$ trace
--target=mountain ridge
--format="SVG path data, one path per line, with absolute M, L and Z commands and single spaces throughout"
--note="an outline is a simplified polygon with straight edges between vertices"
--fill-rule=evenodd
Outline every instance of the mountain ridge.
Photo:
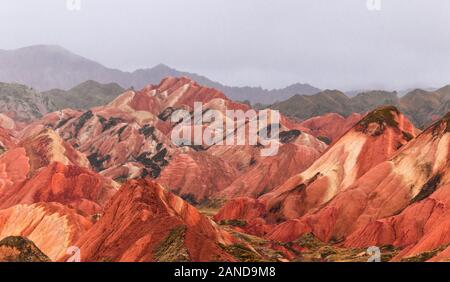
M 9 82 L 14 82 L 31 86 L 41 91 L 46 91 L 57 88 L 67 90 L 85 81 L 94 80 L 104 84 L 114 82 L 125 88 L 141 88 L 150 83 L 157 83 L 165 77 L 170 76 L 187 76 L 200 83 L 219 90 L 234 100 L 248 100 L 253 103 L 273 103 L 279 100 L 286 99 L 295 94 L 314 94 L 321 90 L 308 84 L 295 83 L 285 88 L 268 90 L 260 87 L 237 87 L 227 86 L 195 73 L 180 71 L 163 64 L 159 64 L 151 68 L 143 68 L 130 72 L 107 67 L 99 63 L 76 54 L 58 45 L 34 45 L 11 50 L 0 50 L 0 63 L 3 67 L 0 71 L 0 81 Z
M 351 97 L 338 90 L 325 90 L 319 93 L 312 95 L 295 95 L 284 101 L 273 104 L 267 107 L 277 110 L 286 115 L 301 120 L 305 120 L 313 117 L 320 116 L 330 113 L 336 113 L 346 117 L 352 114 L 357 113 L 363 114 L 377 107 L 390 105 L 397 107 L 419 128 L 423 128 L 429 125 L 439 117 L 444 116 L 450 109 L 450 84 L 433 91 L 429 91 L 420 89 L 416 89 L 400 97 L 396 91 L 391 92 L 385 91 L 369 91 L 361 93 Z

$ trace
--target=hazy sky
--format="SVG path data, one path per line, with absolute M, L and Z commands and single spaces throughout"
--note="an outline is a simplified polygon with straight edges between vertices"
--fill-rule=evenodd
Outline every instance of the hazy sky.
M 131 70 L 163 63 L 181 70 L 195 72 L 229 85 L 259 85 L 267 88 L 282 87 L 295 82 L 306 82 L 321 88 L 337 88 L 345 90 L 364 88 L 379 88 L 398 89 L 414 87 L 442 86 L 450 83 L 450 0 L 381 0 L 381 11 L 368 11 L 365 0 L 125 0 L 81 0 L 81 10 L 77 12 L 66 10 L 66 0 L 0 0 L 0 49 L 11 49 L 36 44 L 56 44 L 110 67 Z

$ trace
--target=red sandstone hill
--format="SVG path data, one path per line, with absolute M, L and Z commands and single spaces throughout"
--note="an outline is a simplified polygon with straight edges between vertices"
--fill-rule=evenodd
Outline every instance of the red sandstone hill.
M 345 118 L 338 114 L 334 113 L 330 113 L 324 115 L 311 118 L 304 121 L 299 124 L 304 127 L 309 129 L 310 134 L 323 140 L 328 143 L 332 143 L 336 141 L 345 133 L 357 123 L 363 116 L 362 114 L 354 113 Z
M 194 204 L 202 203 L 210 199 L 212 195 L 222 190 L 235 180 L 238 174 L 236 169 L 220 158 L 203 151 L 198 152 L 188 149 L 184 152 L 177 153 L 162 172 L 157 181 L 165 187 L 170 187 L 170 190 L 184 199 Z
M 188 78 L 166 78 L 158 85 L 151 85 L 140 91 L 130 91 L 126 92 L 107 105 L 101 107 L 97 107 L 83 113 L 71 110 L 65 110 L 48 114 L 43 118 L 24 129 L 21 134 L 22 138 L 40 131 L 44 127 L 50 127 L 78 150 L 86 155 L 94 169 L 108 176 L 119 180 L 149 176 L 157 178 L 168 163 L 175 149 L 170 139 L 170 133 L 172 126 L 169 119 L 171 113 L 177 109 L 192 110 L 194 101 L 203 102 L 208 107 L 222 110 L 226 108 L 235 109 L 247 109 L 247 105 L 235 103 L 226 98 L 222 93 L 214 89 L 203 87 Z
M 39 121 L 24 129 L 22 134 L 26 134 L 44 126 L 50 127 L 80 152 L 86 155 L 93 169 L 115 179 L 123 179 L 150 175 L 157 176 L 166 164 L 171 151 L 170 140 L 153 125 L 157 123 L 158 118 L 149 112 L 125 111 L 108 105 L 106 106 L 92 109 L 83 113 L 69 110 L 49 114 Z
M 248 169 L 249 170 L 237 178 L 227 187 L 222 191 L 215 196 L 217 197 L 230 199 L 243 196 L 258 197 L 271 191 L 292 176 L 308 168 L 320 155 L 326 149 L 326 145 L 309 135 L 298 130 L 282 131 L 280 137 L 280 147 L 278 153 L 274 156 L 262 158 Z
M 263 146 L 259 143 L 255 145 L 205 146 L 177 146 L 171 142 L 171 132 L 176 124 L 171 123 L 170 116 L 176 109 L 183 109 L 192 112 L 194 102 L 203 102 L 202 116 L 207 118 L 209 110 L 217 110 L 223 119 L 227 120 L 226 109 L 248 111 L 248 105 L 233 102 L 217 90 L 201 86 L 188 78 L 169 78 L 161 81 L 159 85 L 150 85 L 139 91 L 128 91 L 118 97 L 107 105 L 94 108 L 83 113 L 71 110 L 65 110 L 48 114 L 38 121 L 33 123 L 20 132 L 19 136 L 23 139 L 45 128 L 51 128 L 78 151 L 87 156 L 91 167 L 102 175 L 120 182 L 147 177 L 155 178 L 169 189 L 193 203 L 202 203 L 223 190 L 234 182 L 258 177 L 259 171 L 266 171 L 254 185 L 252 194 L 258 195 L 264 191 L 269 191 L 291 176 L 304 170 L 325 150 L 326 145 L 307 133 L 297 130 L 305 128 L 293 121 L 281 116 L 280 133 L 282 139 L 280 152 L 276 157 L 264 160 L 260 157 Z M 247 189 L 253 183 L 245 183 L 237 188 L 236 196 Z M 248 176 L 238 177 L 250 169 L 254 170 Z M 250 131 L 248 123 L 244 123 L 243 128 Z
M 0 156 L 0 208 L 7 208 L 19 204 L 30 204 L 40 202 L 58 202 L 77 209 L 87 214 L 94 214 L 100 212 L 104 204 L 116 191 L 116 183 L 91 171 L 86 157 L 75 150 L 51 130 L 45 130 L 39 134 L 21 141 L 17 147 L 8 151 Z
M 16 126 L 15 122 L 7 116 L 3 114 L 0 114 L 0 153 L 2 153 L 7 150 L 12 148 L 16 146 L 17 141 L 15 136 Z
M 39 171 L 35 176 L 27 179 L 22 183 L 18 183 L 2 193 L 0 197 L 0 208 L 4 208 L 13 206 L 17 204 L 28 204 L 42 202 L 58 202 L 70 207 L 74 208 L 86 215 L 93 215 L 102 211 L 102 207 L 113 194 L 117 191 L 112 181 L 97 174 L 87 169 L 71 165 L 66 166 L 58 162 L 54 162 Z
M 137 111 L 147 111 L 156 115 L 160 115 L 172 109 L 183 108 L 193 109 L 194 102 L 201 102 L 202 104 L 206 104 L 214 100 L 222 102 L 224 106 L 230 109 L 233 108 L 248 109 L 248 106 L 231 101 L 221 92 L 213 88 L 205 87 L 186 77 L 182 77 L 178 78 L 174 77 L 169 77 L 162 80 L 159 85 L 150 85 L 132 95 L 118 99 L 112 103 L 117 105 L 119 102 L 123 107 L 127 106 Z
M 34 242 L 39 249 L 53 261 L 58 260 L 65 256 L 68 248 L 74 245 L 81 235 L 92 226 L 92 222 L 71 209 L 59 203 L 40 203 L 29 205 L 16 205 L 7 209 L 0 210 L 0 239 L 11 236 L 23 236 Z
M 439 245 L 447 240 L 438 233 L 446 226 L 442 218 L 436 220 L 445 207 L 446 189 L 441 189 L 447 186 L 448 154 L 448 115 L 434 124 L 397 152 L 388 160 L 374 167 L 319 211 L 299 219 L 289 221 L 282 224 L 273 231 L 270 237 L 276 239 L 289 240 L 306 232 L 312 232 L 321 239 L 327 241 L 333 239 L 346 239 L 346 246 L 360 246 L 374 243 L 385 244 L 389 243 L 401 247 L 407 247 L 401 257 L 414 255 L 434 245 Z M 421 240 L 431 243 L 430 245 L 422 244 Z
M 85 155 L 76 150 L 68 143 L 62 140 L 59 135 L 50 129 L 45 129 L 40 132 L 27 138 L 23 139 L 19 142 L 18 146 L 24 149 L 29 159 L 30 171 L 33 173 L 40 168 L 50 164 L 52 162 L 58 161 L 66 165 L 75 165 L 81 167 L 90 168 L 90 165 Z
M 281 124 L 280 129 L 277 153 L 273 156 L 262 156 L 264 146 L 238 145 L 231 145 L 227 146 L 215 145 L 204 151 L 212 157 L 217 157 L 224 161 L 226 165 L 220 165 L 215 169 L 220 174 L 211 175 L 207 172 L 213 170 L 213 168 L 203 170 L 197 177 L 213 178 L 220 179 L 230 174 L 231 168 L 234 168 L 234 177 L 227 183 L 223 181 L 217 182 L 216 189 L 209 189 L 209 195 L 216 199 L 225 200 L 240 196 L 250 196 L 255 197 L 268 192 L 282 183 L 291 176 L 303 171 L 313 163 L 327 147 L 326 144 L 320 141 L 311 135 L 296 129 L 290 129 Z M 199 178 L 198 184 L 205 185 Z M 184 180 L 181 176 L 179 181 Z
M 355 114 L 345 119 L 338 115 L 331 114 L 328 116 L 320 117 L 301 123 L 297 123 L 281 115 L 280 148 L 277 154 L 272 157 L 260 158 L 259 150 L 253 150 L 247 146 L 242 148 L 235 146 L 215 146 L 209 149 L 210 152 L 223 158 L 237 167 L 241 174 L 235 181 L 222 191 L 215 195 L 216 198 L 231 198 L 244 196 L 257 197 L 269 192 L 286 181 L 290 177 L 303 171 L 311 165 L 323 152 L 327 148 L 324 144 L 310 134 L 320 138 L 325 143 L 342 134 L 359 120 L 360 115 Z
M 2 153 L 9 149 L 11 149 L 15 147 L 17 141 L 11 131 L 0 127 L 0 153 Z
M 260 215 L 269 223 L 277 223 L 287 219 L 295 219 L 324 205 L 341 192 L 346 190 L 359 178 L 373 167 L 386 160 L 413 137 L 415 130 L 411 123 L 396 109 L 392 107 L 384 107 L 370 113 L 336 142 L 304 172 L 291 178 L 271 192 L 261 196 L 258 200 L 245 200 L 253 206 L 262 203 L 267 209 Z M 228 219 L 225 214 L 233 214 L 225 209 L 233 209 L 233 200 L 216 215 L 216 219 L 221 220 Z M 235 199 L 236 207 L 240 207 L 242 199 Z M 296 237 L 296 233 L 288 232 L 286 236 Z M 240 210 L 248 210 L 241 207 Z
M 77 245 L 81 247 L 82 261 L 232 261 L 236 260 L 229 254 L 219 245 L 230 245 L 234 239 L 227 233 L 219 229 L 213 222 L 202 215 L 192 206 L 188 204 L 180 198 L 167 191 L 156 183 L 144 180 L 131 180 L 123 185 L 117 194 L 112 198 L 100 220 L 85 234 L 81 237 Z
M 272 220 L 289 219 L 296 218 L 327 203 L 339 193 L 345 190 L 359 178 L 376 165 L 386 160 L 415 136 L 415 128 L 395 107 L 385 107 L 374 110 L 366 116 L 332 146 L 311 166 L 303 173 L 293 177 L 278 187 L 272 192 L 261 197 L 261 201 L 266 203 Z
M 371 221 L 364 225 L 360 225 L 358 229 L 348 236 L 345 245 L 349 247 L 372 245 L 391 245 L 403 249 L 394 259 L 407 259 L 427 252 L 438 253 L 439 248 L 444 249 L 450 242 L 448 234 L 450 227 L 450 193 L 449 162 L 450 158 L 449 151 L 449 126 L 450 114 L 447 114 L 444 118 L 438 121 L 425 131 L 400 154 L 393 159 L 393 172 L 396 172 L 399 184 L 396 188 L 397 193 L 407 194 L 401 201 L 393 199 L 385 204 L 402 211 L 390 217 Z M 450 259 L 447 249 L 431 260 L 437 261 Z
M 7 130 L 13 130 L 17 129 L 16 126 L 17 128 L 15 121 L 6 115 L 1 113 L 0 116 L 0 127 Z

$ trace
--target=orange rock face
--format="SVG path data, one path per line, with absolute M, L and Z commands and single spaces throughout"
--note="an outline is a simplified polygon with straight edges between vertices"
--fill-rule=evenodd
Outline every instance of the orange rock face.
M 154 178 L 158 177 L 176 151 L 170 139 L 171 130 L 173 126 L 170 122 L 170 114 L 177 109 L 192 110 L 193 102 L 201 102 L 205 104 L 205 108 L 214 108 L 224 112 L 227 108 L 247 110 L 247 105 L 235 103 L 226 98 L 222 93 L 214 89 L 203 87 L 188 78 L 166 78 L 158 85 L 151 85 L 138 92 L 130 91 L 123 94 L 107 105 L 101 107 L 97 107 L 83 113 L 70 110 L 65 110 L 47 115 L 41 120 L 30 125 L 21 132 L 22 139 L 36 133 L 46 126 L 50 127 L 75 148 L 87 157 L 93 169 L 114 179 L 122 180 L 150 176 Z
M 415 128 L 394 108 L 381 108 L 369 114 L 337 141 L 303 173 L 292 177 L 272 191 L 261 196 L 258 201 L 266 206 L 265 212 L 260 215 L 266 222 L 271 224 L 285 222 L 276 227 L 269 236 L 271 239 L 285 241 L 294 240 L 304 233 L 312 230 L 306 219 L 300 217 L 312 213 L 326 205 L 324 209 L 333 203 L 335 199 L 348 190 L 364 175 L 391 156 L 414 136 Z M 321 232 L 319 238 L 328 240 L 335 234 L 328 233 L 325 237 L 322 229 L 326 228 L 336 215 L 330 210 L 317 225 Z M 359 204 L 364 205 L 365 201 L 355 204 L 342 203 L 344 207 L 353 208 Z M 379 177 L 381 172 L 376 172 L 377 181 L 381 181 L 383 176 Z M 343 225 L 347 228 L 355 222 L 344 222 Z M 366 180 L 365 186 L 369 185 Z
M 57 203 L 40 203 L 31 205 L 16 205 L 10 208 L 0 210 L 0 240 L 9 236 L 22 236 L 27 238 L 34 242 L 38 248 L 42 251 L 53 261 L 58 260 L 65 256 L 68 248 L 74 245 L 81 235 L 92 226 L 91 222 L 71 209 Z
M 20 184 L 26 180 L 30 167 L 28 160 L 25 149 L 21 147 L 10 150 L 0 156 L 0 195 L 4 193 L 10 189 L 14 186 Z
M 342 191 L 344 191 L 371 168 L 387 159 L 399 148 L 408 142 L 414 135 L 414 128 L 395 108 L 385 108 L 374 111 L 367 116 L 337 141 L 304 172 L 290 178 L 272 191 L 261 196 L 258 201 L 266 205 L 267 211 L 265 218 L 272 223 L 280 222 L 287 219 L 295 219 L 326 204 Z
M 15 147 L 17 142 L 16 138 L 14 136 L 12 131 L 11 130 L 0 127 L 0 153 L 1 153 L 7 150 Z
M 116 191 L 112 181 L 86 169 L 71 165 L 67 166 L 58 162 L 54 162 L 42 169 L 31 178 L 26 180 L 24 183 L 14 186 L 4 192 L 0 198 L 0 208 L 5 208 L 13 206 L 17 204 L 28 204 L 42 202 L 58 202 L 70 207 L 74 208 L 86 214 L 93 215 L 102 211 L 102 207 L 106 202 Z
M 448 148 L 447 117 L 436 123 L 395 153 L 391 158 L 371 169 L 347 189 L 339 194 L 329 203 L 324 207 L 316 212 L 282 224 L 273 231 L 270 238 L 279 238 L 285 240 L 289 240 L 305 232 L 312 232 L 324 240 L 347 238 L 345 245 L 350 246 L 360 246 L 372 244 L 390 244 L 407 248 L 399 256 L 412 256 L 427 249 L 434 244 L 438 245 L 447 240 L 438 234 L 445 228 L 445 224 L 438 228 L 435 220 L 445 206 L 446 194 L 445 189 L 439 190 L 447 185 L 447 179 L 445 172 L 448 166 Z M 432 243 L 434 237 L 434 242 L 427 246 L 417 242 L 424 240 Z M 434 235 L 427 234 L 428 226 L 434 231 Z
M 180 78 L 170 77 L 169 78 L 163 79 L 159 85 L 151 85 L 146 87 L 141 91 L 137 92 L 131 100 L 127 101 L 127 104 L 132 108 L 139 111 L 147 111 L 155 114 L 159 114 L 169 107 L 177 108 L 186 106 L 192 109 L 194 105 L 194 102 L 200 102 L 204 104 L 214 99 L 219 99 L 224 100 L 228 104 L 239 105 L 230 101 L 224 94 L 217 90 L 212 88 L 208 88 L 200 85 L 188 78 L 184 77 Z M 247 108 L 244 104 L 239 107 Z
M 66 165 L 71 164 L 82 167 L 91 168 L 85 155 L 73 149 L 71 145 L 64 141 L 53 131 L 49 129 L 45 129 L 38 134 L 29 137 L 21 141 L 17 146 L 24 148 L 29 161 L 31 173 L 40 168 L 49 165 L 51 162 L 58 161 Z
M 355 113 L 345 118 L 338 114 L 334 113 L 330 113 L 325 115 L 311 118 L 300 123 L 302 127 L 303 126 L 309 129 L 312 135 L 318 137 L 326 137 L 330 143 L 334 142 L 339 139 L 342 135 L 356 124 L 363 116 L 359 114 Z
M 16 129 L 16 125 L 13 119 L 12 119 L 6 115 L 0 113 L 0 127 L 7 130 L 12 130 Z
M 158 128 L 158 118 L 150 112 L 138 111 L 130 108 L 127 104 L 123 104 L 121 100 L 129 98 L 135 92 L 126 92 L 110 104 L 92 109 L 83 113 L 70 110 L 65 110 L 46 115 L 43 119 L 28 126 L 19 134 L 23 140 L 45 127 L 50 127 L 64 140 L 79 152 L 84 155 L 87 162 L 97 172 L 108 170 L 108 175 L 114 179 L 141 177 L 148 175 L 157 176 L 166 164 L 171 151 L 170 141 Z
M 207 261 L 235 260 L 219 247 L 219 243 L 226 245 L 232 242 L 231 236 L 217 227 L 214 223 L 199 213 L 195 208 L 176 196 L 167 191 L 156 183 L 144 180 L 132 180 L 123 185 L 120 190 L 113 198 L 106 208 L 102 217 L 79 241 L 83 261 L 98 261 L 102 260 L 119 261 Z
M 227 202 L 223 207 L 219 213 L 214 216 L 215 221 L 227 220 L 240 219 L 247 220 L 251 220 L 257 217 L 261 216 L 261 214 L 265 213 L 265 206 L 261 203 L 259 203 L 256 199 L 247 197 L 240 197 L 236 198 L 232 201 Z
M 318 208 L 327 203 L 342 191 L 344 191 L 369 170 L 390 157 L 400 148 L 406 144 L 414 135 L 414 128 L 408 120 L 394 108 L 381 108 L 370 113 L 342 137 L 303 173 L 293 177 L 278 187 L 272 192 L 261 197 L 261 201 L 265 202 L 270 212 L 269 218 L 273 221 L 278 222 L 284 219 L 294 219 Z
M 274 226 L 274 225 L 267 224 L 265 220 L 263 219 L 266 214 L 266 208 L 264 204 L 260 203 L 257 199 L 246 197 L 239 197 L 232 200 L 228 201 L 214 217 L 214 221 L 218 222 L 234 220 L 242 220 L 247 224 L 242 228 L 246 233 L 262 236 L 266 235 Z
M 0 167 L 3 171 L 0 175 L 0 208 L 8 208 L 18 204 L 29 204 L 41 202 L 58 202 L 77 209 L 86 214 L 93 214 L 101 212 L 104 204 L 117 190 L 116 183 L 89 170 L 90 165 L 85 156 L 74 149 L 51 130 L 45 130 L 38 134 L 21 141 L 17 147 L 8 151 L 0 156 Z
M 449 164 L 449 150 L 448 115 L 426 130 L 406 148 L 393 159 L 393 171 L 398 172 L 399 184 L 395 188 L 397 194 L 401 193 L 404 195 L 401 200 L 387 204 L 397 209 L 396 215 L 371 221 L 359 227 L 346 238 L 345 245 L 349 247 L 372 245 L 392 245 L 403 249 L 393 260 L 405 259 L 436 250 L 450 243 L 448 232 L 450 225 L 449 211 L 450 197 L 448 168 Z M 438 261 L 449 259 L 448 251 L 444 250 L 431 260 Z M 416 156 L 411 156 L 414 151 Z M 388 187 L 384 189 L 395 189 Z
M 249 109 L 247 105 L 233 102 L 217 90 L 201 86 L 188 78 L 166 78 L 158 85 L 150 85 L 139 91 L 127 91 L 108 104 L 82 113 L 77 111 L 65 110 L 46 115 L 39 121 L 32 123 L 18 134 L 30 158 L 31 170 L 45 165 L 45 153 L 35 144 L 44 144 L 46 140 L 37 140 L 34 144 L 30 139 L 46 128 L 50 128 L 64 139 L 66 148 L 60 148 L 68 159 L 64 164 L 68 162 L 84 167 L 89 167 L 104 176 L 119 182 L 148 177 L 156 179 L 169 189 L 193 203 L 203 203 L 234 183 L 223 196 L 251 195 L 256 196 L 271 190 L 289 177 L 306 169 L 325 150 L 326 145 L 307 133 L 298 130 L 306 129 L 299 124 L 282 116 L 279 130 L 283 133 L 280 153 L 271 158 L 261 158 L 261 151 L 265 148 L 261 144 L 196 146 L 190 145 L 178 147 L 171 140 L 172 131 L 178 125 L 171 123 L 170 115 L 179 108 L 192 113 L 195 101 L 202 103 L 204 110 L 201 114 L 205 120 L 209 110 L 216 110 L 224 120 L 229 120 L 225 110 L 238 110 L 245 111 Z M 240 128 L 244 128 L 247 133 L 251 130 L 248 124 L 243 122 Z M 71 144 L 76 152 L 69 151 Z M 200 128 L 205 129 L 205 124 Z
M 184 199 L 192 203 L 197 204 L 201 203 L 210 198 L 215 193 L 222 190 L 230 184 L 237 176 L 237 171 L 223 160 L 219 158 L 202 151 L 198 152 L 188 149 L 186 153 L 180 153 L 174 156 L 167 167 L 163 171 L 161 175 L 158 179 L 158 183 L 169 189 Z
M 263 158 L 250 167 L 248 171 L 244 173 L 234 181 L 223 191 L 218 194 L 219 197 L 230 199 L 241 196 L 258 197 L 271 191 L 292 176 L 306 169 L 319 157 L 325 146 L 314 138 L 297 130 L 300 134 L 297 138 L 298 140 L 291 143 L 282 144 L 277 154 L 274 156 Z M 302 134 L 307 136 L 301 136 Z

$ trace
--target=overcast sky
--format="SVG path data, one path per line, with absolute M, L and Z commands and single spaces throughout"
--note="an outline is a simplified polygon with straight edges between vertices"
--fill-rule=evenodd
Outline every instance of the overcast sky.
M 282 87 L 295 82 L 306 82 L 321 88 L 335 88 L 344 90 L 377 88 L 396 89 L 415 87 L 439 87 L 450 83 L 450 0 L 381 0 L 381 11 L 368 11 L 365 0 L 145 0 L 81 0 L 81 11 L 75 12 L 66 10 L 66 0 L 0 0 L 0 49 L 11 49 L 36 44 L 56 44 L 110 67 L 131 70 L 163 63 L 178 69 L 198 73 L 228 85 L 243 85 L 262 86 L 267 88 Z

